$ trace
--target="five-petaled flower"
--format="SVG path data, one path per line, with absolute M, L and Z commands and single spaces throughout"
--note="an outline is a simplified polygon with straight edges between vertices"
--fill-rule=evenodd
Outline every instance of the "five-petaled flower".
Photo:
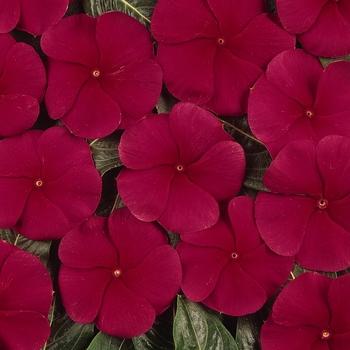
M 169 114 L 149 115 L 125 131 L 121 138 L 119 149 L 119 155 L 126 168 L 122 169 L 117 179 L 117 186 L 122 199 L 125 204 L 136 217 L 144 221 L 151 221 L 156 220 L 168 230 L 179 233 L 193 232 L 205 229 L 215 224 L 219 217 L 219 207 L 218 202 L 227 202 L 238 193 L 242 185 L 245 169 L 245 158 L 243 148 L 227 133 L 223 129 L 221 122 L 209 112 L 191 103 L 177 103 Z
M 237 116 L 246 113 L 249 90 L 260 76 L 271 59 L 277 54 L 285 50 L 295 48 L 295 37 L 282 29 L 267 13 L 265 2 L 261 0 L 250 0 L 246 1 L 234 0 L 185 0 L 181 1 L 165 0 L 159 0 L 154 10 L 151 23 L 152 33 L 158 43 L 157 59 L 163 69 L 165 85 L 174 96 L 185 102 L 189 101 L 200 105 L 221 115 Z
M 329 64 L 324 70 L 318 58 L 307 53 L 303 50 L 288 50 L 278 55 L 270 62 L 264 75 L 260 77 L 251 91 L 248 102 L 248 119 L 251 130 L 266 146 L 273 157 L 286 145 L 296 139 L 309 139 L 317 141 L 328 135 L 340 135 L 350 137 L 350 61 L 340 61 Z
M 63 238 L 59 248 L 59 256 L 63 264 L 59 273 L 59 286 L 63 303 L 69 316 L 76 322 L 85 323 L 93 322 L 102 332 L 118 337 L 129 338 L 143 334 L 151 328 L 156 316 L 166 310 L 180 288 L 182 274 L 179 257 L 174 248 L 170 246 L 164 230 L 157 223 L 147 223 L 137 220 L 125 206 L 114 211 L 108 219 L 95 216 L 70 232 Z
M 44 95 L 46 84 L 46 75 L 44 66 L 39 56 L 32 47 L 24 43 L 18 43 L 8 34 L 0 34 L 0 137 L 6 137 L 15 135 L 25 131 L 32 127 L 39 115 L 40 103 Z
M 52 299 L 53 288 L 50 276 L 47 270 L 39 259 L 33 255 L 1 240 L 0 241 L 0 349 L 40 349 L 48 339 L 50 335 L 50 326 L 48 322 L 48 315 Z
M 258 230 L 254 222 L 253 213 L 254 200 L 249 197 L 237 197 L 230 202 L 228 208 L 228 215 L 225 209 L 216 225 L 204 231 L 183 235 L 176 249 L 180 257 L 183 269 L 183 278 L 182 289 L 186 297 L 193 301 L 202 303 L 213 309 L 229 315 L 237 316 L 255 312 L 261 308 L 268 298 L 275 294 L 284 282 L 288 279 L 290 271 L 293 269 L 294 257 L 284 257 L 275 253 L 268 248 L 261 238 Z
M 69 3 L 73 0 L 57 0 L 53 1 L 41 0 L 0 0 L 0 33 L 6 33 L 15 28 L 25 31 L 35 36 L 42 34 L 47 29 L 58 22 L 65 14 Z
M 296 259 L 303 267 L 311 270 L 332 271 L 337 271 L 345 269 L 350 266 L 350 223 L 349 219 L 350 201 L 350 139 L 345 137 L 332 135 L 322 139 L 317 143 L 310 140 L 295 140 L 282 149 L 264 175 L 263 183 L 272 193 L 260 192 L 256 198 L 255 215 L 257 225 L 265 242 L 272 250 L 281 255 L 292 256 L 296 254 Z
M 11 228 L 27 238 L 41 240 L 61 238 L 71 229 L 92 215 L 96 209 L 101 195 L 102 183 L 101 178 L 93 163 L 90 147 L 84 140 L 71 134 L 65 127 L 55 126 L 44 131 L 34 130 L 27 131 L 20 135 L 4 139 L 0 143 L 0 228 Z
M 350 342 L 350 321 L 349 317 L 350 309 L 349 293 L 350 287 L 350 275 L 344 275 L 335 279 L 314 273 L 304 273 L 288 284 L 282 291 L 277 298 L 273 306 L 271 314 L 263 326 L 261 332 L 261 340 L 262 350 L 280 349 L 287 350 L 294 350 L 298 349 L 307 350 L 348 350 Z
M 340 57 L 350 54 L 350 7 L 348 1 L 339 0 L 276 0 L 277 12 L 284 28 L 290 33 L 295 34 L 305 50 L 317 56 L 334 57 Z
M 49 56 L 47 64 L 48 85 L 45 97 L 45 103 L 49 114 L 52 119 L 59 119 L 76 135 L 89 138 L 98 138 L 106 136 L 119 128 L 125 128 L 150 113 L 156 104 L 160 95 L 162 84 L 162 72 L 154 57 L 154 49 L 150 34 L 145 27 L 136 20 L 126 14 L 117 11 L 102 14 L 99 18 L 93 18 L 83 14 L 71 16 L 64 19 L 43 34 L 41 41 L 42 50 Z

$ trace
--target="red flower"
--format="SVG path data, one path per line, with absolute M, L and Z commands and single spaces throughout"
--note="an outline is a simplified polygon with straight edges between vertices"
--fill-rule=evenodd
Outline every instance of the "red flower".
M 123 134 L 119 147 L 119 155 L 126 168 L 122 169 L 117 179 L 117 186 L 124 203 L 137 218 L 143 221 L 151 221 L 156 220 L 167 229 L 178 233 L 195 232 L 209 227 L 215 224 L 219 216 L 219 207 L 217 201 L 228 201 L 237 194 L 241 187 L 243 180 L 245 168 L 245 161 L 244 152 L 241 146 L 233 140 L 231 136 L 224 131 L 222 125 L 215 116 L 201 108 L 190 103 L 178 103 L 172 110 L 169 115 L 150 115 L 145 118 L 127 130 Z
M 48 339 L 50 335 L 50 327 L 47 319 L 52 299 L 52 283 L 48 272 L 39 259 L 33 255 L 5 242 L 0 239 L 0 339 L 0 349 L 40 349 Z
M 350 309 L 349 293 L 350 287 L 350 275 L 344 275 L 338 278 L 334 279 L 314 273 L 304 273 L 288 284 L 279 295 L 274 304 L 271 315 L 261 329 L 261 340 L 262 350 L 278 349 L 289 350 L 348 350 L 350 342 L 350 321 L 349 317 Z
M 145 223 L 137 220 L 125 206 L 113 212 L 109 218 L 93 217 L 69 233 L 63 238 L 59 248 L 59 256 L 63 263 L 59 275 L 59 285 L 64 305 L 68 314 L 74 321 L 82 323 L 94 322 L 101 331 L 117 337 L 128 338 L 141 335 L 150 329 L 155 320 L 155 316 L 166 310 L 178 291 L 181 283 L 181 266 L 177 253 L 167 242 L 167 238 L 163 230 L 154 223 Z
M 185 102 L 189 101 L 200 105 L 221 115 L 241 115 L 246 113 L 249 90 L 260 76 L 271 59 L 277 54 L 285 50 L 294 48 L 296 38 L 283 30 L 266 12 L 266 7 L 263 0 L 251 0 L 243 2 L 239 0 L 185 0 L 181 1 L 165 0 L 160 0 L 155 7 L 151 24 L 152 34 L 158 42 L 157 60 L 163 68 L 165 85 L 174 96 Z
M 265 74 L 259 79 L 251 91 L 248 104 L 248 120 L 252 131 L 266 146 L 273 157 L 286 145 L 296 139 L 309 139 L 317 141 L 328 135 L 340 135 L 350 137 L 350 61 L 340 61 L 332 63 L 324 69 L 317 58 L 301 50 L 290 50 L 277 55 L 269 64 Z
M 70 134 L 65 127 L 53 127 L 43 132 L 38 130 L 28 131 L 20 135 L 5 139 L 0 142 L 0 227 L 6 228 L 10 227 L 25 237 L 39 240 L 62 238 L 71 228 L 78 225 L 93 214 L 100 199 L 102 183 L 100 176 L 94 166 L 88 144 L 84 140 Z
M 350 52 L 350 7 L 348 1 L 328 0 L 321 0 L 317 1 L 311 0 L 276 0 L 277 12 L 284 28 L 290 33 L 295 34 L 305 50 L 317 56 L 336 57 L 347 56 Z
M 49 56 L 48 63 L 48 85 L 45 101 L 51 119 L 60 119 L 76 135 L 89 138 L 97 138 L 106 136 L 118 128 L 125 128 L 134 123 L 152 110 L 157 102 L 160 94 L 162 83 L 162 71 L 154 59 L 153 44 L 149 33 L 146 28 L 133 18 L 120 12 L 110 12 L 102 15 L 98 18 L 93 18 L 84 14 L 72 16 L 64 19 L 55 26 L 44 33 L 41 40 L 42 49 Z
M 12 136 L 27 130 L 33 126 L 39 114 L 39 105 L 44 95 L 46 84 L 46 76 L 45 69 L 39 56 L 32 47 L 24 43 L 18 43 L 8 34 L 0 34 L 0 137 Z
M 228 215 L 222 215 L 216 225 L 203 231 L 191 234 L 181 235 L 181 240 L 176 249 L 179 254 L 183 269 L 183 280 L 182 289 L 187 298 L 193 301 L 202 303 L 213 309 L 229 315 L 237 316 L 255 312 L 261 308 L 268 298 L 275 294 L 283 283 L 288 279 L 290 271 L 293 269 L 294 257 L 283 257 L 271 251 L 262 240 L 254 222 L 253 213 L 253 199 L 249 197 L 237 197 L 230 202 L 228 209 Z
M 264 185 L 273 193 L 259 193 L 256 200 L 255 214 L 257 225 L 265 242 L 272 250 L 281 255 L 292 256 L 296 254 L 296 260 L 305 268 L 313 270 L 334 271 L 345 269 L 350 266 L 350 223 L 348 216 L 350 209 L 350 139 L 340 136 L 327 136 L 317 143 L 309 140 L 297 140 L 286 146 L 277 156 L 265 174 L 263 181 Z
M 42 34 L 47 29 L 58 22 L 65 14 L 70 1 L 66 0 L 57 0 L 53 1 L 41 0 L 0 0 L 0 33 L 7 33 L 16 27 L 17 29 L 25 31 L 35 36 Z

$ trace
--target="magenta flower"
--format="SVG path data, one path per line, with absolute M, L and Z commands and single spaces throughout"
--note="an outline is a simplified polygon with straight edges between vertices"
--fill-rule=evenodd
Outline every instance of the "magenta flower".
M 232 200 L 228 207 L 228 213 L 223 213 L 218 222 L 212 227 L 203 231 L 189 234 L 181 235 L 181 240 L 176 249 L 179 254 L 183 269 L 183 278 L 182 289 L 186 297 L 195 302 L 201 302 L 211 308 L 225 314 L 237 316 L 255 312 L 261 308 L 268 298 L 275 294 L 283 283 L 287 280 L 294 263 L 294 257 L 283 257 L 271 251 L 262 240 L 254 222 L 253 213 L 253 199 L 249 197 L 237 197 Z
M 317 56 L 334 57 L 340 57 L 350 54 L 350 7 L 348 1 L 330 0 L 276 0 L 277 12 L 284 28 L 290 33 L 295 34 L 305 50 Z
M 262 350 L 278 349 L 289 350 L 348 350 L 350 342 L 350 321 L 349 317 L 350 309 L 349 295 L 350 285 L 350 275 L 344 275 L 338 278 L 334 279 L 314 273 L 304 273 L 288 284 L 282 291 L 277 298 L 273 306 L 272 312 L 266 323 L 262 326 L 261 333 L 261 340 Z
M 162 74 L 161 69 L 154 59 L 153 44 L 148 30 L 136 20 L 129 16 L 120 12 L 110 12 L 102 15 L 98 18 L 93 18 L 83 14 L 67 17 L 43 34 L 41 41 L 42 50 L 49 56 L 47 67 L 48 73 L 48 85 L 45 101 L 48 112 L 52 119 L 59 119 L 76 135 L 89 138 L 99 138 L 110 134 L 118 128 L 125 128 L 143 117 L 153 109 L 159 99 L 162 83 Z
M 53 291 L 51 279 L 49 273 L 38 258 L 31 254 L 1 240 L 0 241 L 0 349 L 41 349 L 50 336 L 50 327 L 47 319 L 51 304 Z
M 292 256 L 296 254 L 296 259 L 305 269 L 328 271 L 336 271 L 345 269 L 350 266 L 350 222 L 348 218 L 350 207 L 350 139 L 340 136 L 327 136 L 317 143 L 309 140 L 297 140 L 286 146 L 277 156 L 265 174 L 263 181 L 264 185 L 273 193 L 259 193 L 256 200 L 255 214 L 257 225 L 265 242 L 272 250 L 281 255 Z
M 59 273 L 59 285 L 64 305 L 69 316 L 76 322 L 85 323 L 93 322 L 101 331 L 117 337 L 128 338 L 141 335 L 150 329 L 154 322 L 156 316 L 167 309 L 180 288 L 181 280 L 181 267 L 179 258 L 175 250 L 169 245 L 164 231 L 154 223 L 147 223 L 137 220 L 125 206 L 113 212 L 109 218 L 93 217 L 69 233 L 63 238 L 59 248 L 59 256 L 63 263 Z
M 33 126 L 39 114 L 40 103 L 44 95 L 46 84 L 46 76 L 45 69 L 39 56 L 32 47 L 24 43 L 18 43 L 8 34 L 0 34 L 0 137 L 6 137 L 15 135 L 27 130 Z
M 7 33 L 16 27 L 17 29 L 25 31 L 35 36 L 42 34 L 47 29 L 58 22 L 64 15 L 68 7 L 69 0 L 57 0 L 53 1 L 41 0 L 0 0 L 0 33 Z
M 157 59 L 163 69 L 165 85 L 174 96 L 185 102 L 189 101 L 200 105 L 221 115 L 241 115 L 246 113 L 249 90 L 260 76 L 271 59 L 278 53 L 295 47 L 295 37 L 286 32 L 277 24 L 272 15 L 266 14 L 267 9 L 264 1 L 258 0 L 241 1 L 237 0 L 186 0 L 180 1 L 160 0 L 155 7 L 151 24 L 152 33 L 158 43 Z
M 219 210 L 218 201 L 228 201 L 237 194 L 242 185 L 245 168 L 245 161 L 244 152 L 241 146 L 233 140 L 231 136 L 224 131 L 222 125 L 216 117 L 202 108 L 190 103 L 177 103 L 169 114 L 150 115 L 125 131 L 121 139 L 119 147 L 119 155 L 126 168 L 122 169 L 117 179 L 117 186 L 124 203 L 137 218 L 143 221 L 151 221 L 156 220 L 168 230 L 179 233 L 193 232 L 205 229 L 215 224 L 219 216 Z
M 28 131 L 20 135 L 5 139 L 0 142 L 0 228 L 12 228 L 25 237 L 38 240 L 55 239 L 63 237 L 68 231 L 92 215 L 96 209 L 101 195 L 102 181 L 93 163 L 89 146 L 83 139 L 74 136 L 64 127 L 53 127 L 43 132 L 38 130 Z
M 251 92 L 248 102 L 248 120 L 252 131 L 266 146 L 273 157 L 286 145 L 296 139 L 307 139 L 318 141 L 328 135 L 335 135 L 350 136 L 350 61 L 340 61 L 332 63 L 324 69 L 317 58 L 301 50 L 290 50 L 277 55 L 270 63 L 264 75 L 260 77 Z

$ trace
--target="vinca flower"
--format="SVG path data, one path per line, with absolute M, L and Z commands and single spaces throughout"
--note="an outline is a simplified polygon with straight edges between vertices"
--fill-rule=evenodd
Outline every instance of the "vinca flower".
M 62 237 L 70 230 L 92 215 L 96 209 L 101 195 L 102 183 L 100 175 L 94 166 L 89 146 L 84 140 L 73 135 L 64 127 L 55 126 L 44 131 L 30 130 L 20 135 L 4 139 L 0 143 L 0 228 L 12 228 L 17 232 L 28 238 L 38 240 L 57 239 Z
M 48 320 L 48 315 L 52 299 L 53 289 L 51 279 L 47 270 L 39 259 L 33 255 L 1 240 L 0 241 L 0 349 L 7 349 L 40 350 L 50 335 L 50 326 Z
M 249 90 L 260 76 L 272 58 L 278 53 L 295 47 L 295 36 L 288 33 L 279 26 L 272 14 L 268 16 L 265 1 L 261 0 L 190 0 L 175 1 L 171 0 L 159 0 L 155 7 L 151 23 L 151 31 L 158 43 L 157 59 L 163 69 L 165 85 L 174 96 L 182 101 L 196 103 L 218 114 L 228 116 L 236 116 L 246 113 Z
M 253 213 L 254 200 L 249 197 L 237 197 L 232 200 L 228 207 L 228 214 L 224 212 L 217 223 L 210 228 L 199 232 L 183 235 L 176 249 L 180 257 L 183 270 L 183 278 L 182 289 L 186 297 L 195 302 L 200 302 L 213 309 L 226 314 L 237 316 L 253 313 L 260 309 L 269 297 L 275 294 L 288 278 L 294 264 L 294 257 L 283 257 L 270 250 L 262 240 L 254 222 Z
M 117 11 L 103 14 L 96 19 L 83 14 L 71 16 L 64 19 L 43 34 L 41 41 L 42 50 L 49 56 L 47 64 L 48 84 L 45 100 L 46 107 L 51 118 L 55 120 L 59 119 L 76 135 L 88 138 L 99 138 L 109 135 L 118 128 L 125 128 L 133 124 L 150 112 L 156 104 L 160 95 L 162 84 L 162 72 L 154 57 L 153 44 L 148 30 L 136 20 L 125 14 Z
M 137 220 L 126 207 L 115 210 L 108 219 L 101 217 L 94 216 L 70 232 L 62 239 L 59 249 L 59 256 L 63 264 L 59 273 L 59 286 L 63 303 L 69 316 L 75 321 L 81 323 L 88 323 L 93 322 L 104 333 L 123 338 L 129 338 L 141 335 L 150 329 L 155 321 L 155 317 L 167 309 L 179 290 L 181 282 L 181 267 L 179 258 L 175 250 L 168 244 L 166 235 L 162 228 L 155 223 L 147 223 Z
M 125 166 L 121 171 L 117 179 L 117 186 L 123 202 L 137 218 L 143 221 L 157 221 L 168 230 L 178 233 L 185 233 L 199 231 L 214 225 L 219 217 L 219 207 L 218 202 L 227 202 L 238 193 L 242 185 L 245 169 L 245 158 L 243 149 L 238 143 L 234 142 L 232 137 L 224 131 L 221 122 L 209 112 L 191 103 L 177 103 L 169 114 L 149 115 L 125 131 L 121 138 L 119 149 L 120 158 Z
M 350 342 L 350 322 L 348 316 L 350 312 L 349 292 L 350 288 L 350 275 L 344 275 L 335 279 L 314 273 L 304 273 L 288 284 L 282 291 L 277 298 L 273 306 L 271 315 L 262 327 L 261 332 L 261 340 L 262 350 L 280 349 L 287 350 L 348 350 Z
M 289 144 L 279 153 L 266 172 L 263 179 L 263 183 L 271 193 L 260 192 L 256 199 L 255 214 L 257 226 L 267 245 L 276 253 L 287 256 L 296 256 L 296 260 L 303 267 L 310 270 L 333 271 L 343 270 L 350 266 L 350 223 L 348 214 L 350 209 L 350 139 L 345 137 L 332 135 L 322 139 L 317 143 L 310 140 L 296 140 Z
M 6 137 L 15 135 L 25 131 L 32 127 L 38 117 L 40 108 L 40 103 L 44 95 L 46 84 L 46 75 L 44 66 L 39 56 L 31 46 L 24 43 L 17 43 L 13 37 L 8 34 L 0 34 L 0 137 Z

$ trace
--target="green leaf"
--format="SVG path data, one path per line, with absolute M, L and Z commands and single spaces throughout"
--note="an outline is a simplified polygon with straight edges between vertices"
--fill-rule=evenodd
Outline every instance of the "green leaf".
M 96 168 L 100 173 L 102 177 L 107 171 L 108 171 L 114 168 L 121 167 L 122 163 L 119 157 L 118 151 L 119 139 L 118 135 L 114 132 L 113 134 L 104 138 L 94 140 L 90 143 L 90 147 L 92 152 L 92 156 L 95 163 Z
M 177 310 L 174 322 L 174 334 L 175 350 L 238 350 L 236 342 L 217 316 L 213 313 L 206 310 L 201 304 L 192 302 L 187 299 L 183 296 L 178 296 L 177 301 Z
M 236 339 L 237 345 L 239 350 L 260 350 L 260 345 L 259 341 L 260 335 L 260 329 L 263 322 L 261 318 L 260 318 L 258 314 L 251 314 L 253 315 L 242 316 L 238 318 L 237 324 L 236 335 Z
M 15 245 L 19 248 L 23 250 L 27 251 L 35 255 L 43 262 L 46 267 L 48 266 L 49 257 L 51 244 L 51 241 L 37 241 L 31 240 L 20 235 L 15 232 L 11 229 L 0 229 L 0 239 L 1 239 L 7 242 Z
M 83 4 L 85 12 L 91 16 L 96 17 L 100 15 L 105 12 L 116 10 L 123 12 L 133 17 L 139 21 L 146 26 L 149 27 L 151 17 L 153 13 L 153 9 L 157 2 L 157 0 L 83 0 Z
M 89 346 L 86 350 L 134 350 L 134 348 L 131 340 L 129 339 L 122 339 L 108 335 L 102 332 L 99 332 L 94 338 Z
M 323 57 L 319 57 L 319 59 L 321 63 L 324 68 L 328 66 L 329 64 L 334 62 L 343 60 L 350 61 L 350 55 L 348 56 L 337 58 L 331 58 Z
M 84 324 L 76 323 L 72 320 L 69 317 L 65 312 L 59 312 L 56 310 L 54 310 L 54 318 L 52 322 L 51 331 L 51 336 L 47 343 L 45 350 L 86 350 L 91 341 L 94 336 L 94 326 L 92 323 L 88 324 Z

